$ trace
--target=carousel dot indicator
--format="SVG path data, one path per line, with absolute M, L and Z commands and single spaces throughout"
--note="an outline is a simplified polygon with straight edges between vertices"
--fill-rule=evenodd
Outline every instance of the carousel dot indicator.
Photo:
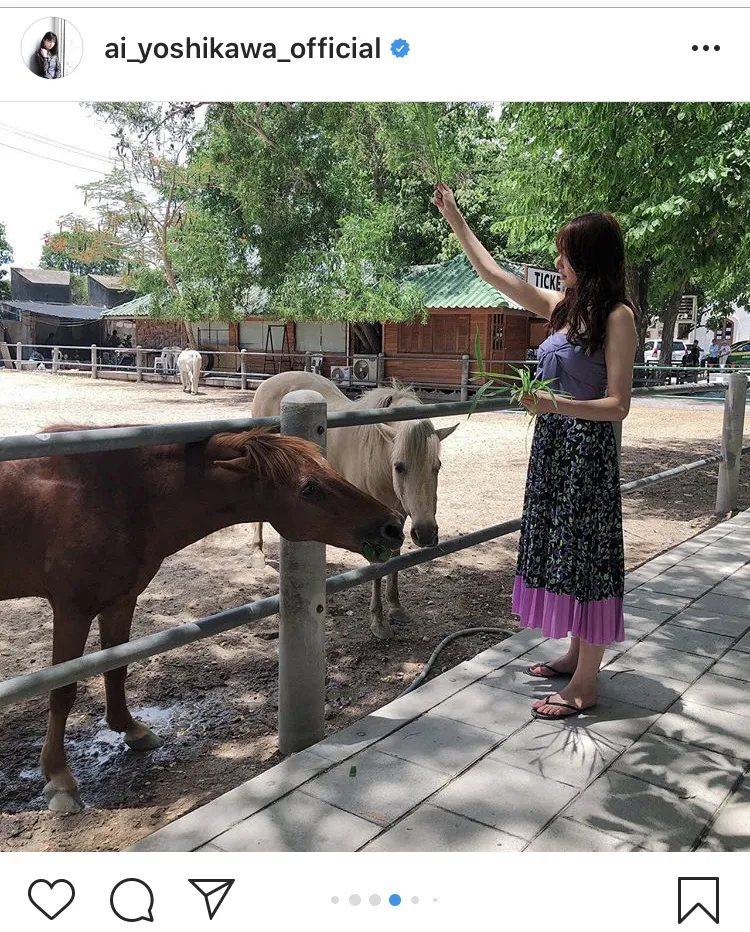
M 371 905 L 376 906 L 380 905 L 381 901 L 381 897 L 377 894 L 373 894 L 369 897 L 369 901 Z
M 396 906 L 400 905 L 401 901 L 400 895 L 396 894 L 391 894 L 389 897 L 389 902 L 392 906 Z
M 361 897 L 357 894 L 352 894 L 349 898 L 349 902 L 351 906 L 356 906 L 360 905 L 361 901 Z
M 419 897 L 417 896 L 412 896 L 411 899 L 411 903 L 414 904 L 418 904 L 419 902 Z
M 339 902 L 339 897 L 337 896 L 332 896 L 331 899 L 332 904 L 338 904 Z

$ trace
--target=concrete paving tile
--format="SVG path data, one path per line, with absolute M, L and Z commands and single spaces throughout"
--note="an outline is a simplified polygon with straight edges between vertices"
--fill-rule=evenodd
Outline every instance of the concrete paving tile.
M 620 659 L 600 672 L 598 679 L 598 691 L 600 696 L 659 712 L 666 710 L 690 686 L 688 682 L 661 675 L 645 674 L 638 673 Z
M 444 808 L 521 838 L 531 840 L 539 831 L 578 792 L 573 788 L 494 760 L 484 759 L 453 781 L 430 800 L 431 804 Z
M 746 631 L 750 630 L 750 618 L 744 619 L 726 615 L 722 612 L 717 610 L 690 608 L 674 616 L 669 623 L 672 624 L 722 635 L 733 638 L 738 637 Z
M 744 716 L 700 705 L 681 699 L 666 713 L 660 716 L 651 728 L 652 733 L 661 734 L 679 741 L 696 745 L 746 761 L 750 761 L 750 729 Z
M 433 711 L 437 715 L 454 720 L 473 724 L 498 736 L 507 736 L 532 718 L 532 697 L 491 686 L 482 681 L 475 683 L 436 706 Z
M 710 611 L 718 611 L 724 614 L 740 618 L 750 618 L 750 600 L 743 598 L 738 598 L 715 592 L 710 592 L 694 602 L 691 608 L 697 611 L 702 611 L 706 609 Z
M 487 686 L 520 694 L 526 697 L 530 705 L 536 699 L 553 694 L 566 679 L 562 678 L 547 679 L 533 676 L 528 673 L 528 667 L 543 660 L 544 657 L 549 655 L 549 650 L 531 651 L 502 668 L 487 675 L 481 682 Z
M 369 852 L 487 852 L 520 851 L 526 846 L 526 841 L 457 814 L 426 803 L 368 844 L 363 850 Z
M 743 772 L 744 764 L 734 758 L 652 733 L 648 733 L 642 737 L 613 764 L 612 769 L 672 791 L 686 799 L 699 798 L 716 807 L 722 803 Z
M 346 811 L 383 826 L 390 824 L 420 803 L 445 784 L 448 779 L 446 775 L 436 770 L 423 767 L 378 751 L 374 748 L 368 748 L 305 785 L 306 793 Z
M 684 599 L 696 599 L 710 591 L 716 583 L 715 579 L 707 573 L 701 576 L 691 573 L 679 574 L 668 572 L 658 576 L 638 588 L 637 592 L 651 592 L 655 597 L 659 597 L 663 594 L 678 596 Z
M 586 715 L 568 719 L 559 724 L 572 732 L 590 736 L 599 742 L 616 749 L 623 749 L 629 746 L 651 727 L 658 717 L 658 713 L 641 707 L 617 701 L 605 696 L 600 696 L 596 709 Z
M 643 852 L 646 850 L 624 840 L 564 817 L 557 817 L 525 850 L 529 852 Z
M 750 653 L 742 651 L 732 650 L 724 655 L 719 659 L 711 670 L 712 674 L 719 676 L 731 678 L 750 683 Z
M 717 658 L 733 645 L 735 638 L 678 625 L 672 621 L 658 628 L 643 641 L 646 643 L 663 646 L 674 650 L 711 658 Z
M 626 611 L 636 608 L 673 613 L 683 610 L 690 604 L 691 599 L 670 594 L 654 592 L 642 586 L 624 595 L 624 606 Z
M 279 852 L 354 852 L 378 833 L 379 826 L 349 813 L 300 791 L 296 791 L 238 824 L 214 840 L 214 844 L 225 852 L 252 852 L 256 851 Z
M 720 812 L 714 824 L 698 850 L 701 851 L 746 852 L 750 851 L 750 783 L 746 782 L 740 790 L 734 794 Z
M 565 810 L 565 816 L 650 851 L 690 851 L 714 812 L 714 807 L 702 800 L 687 800 L 668 790 L 617 772 L 606 771 Z
M 750 632 L 744 635 L 734 646 L 734 649 L 747 652 L 750 652 Z
M 720 583 L 715 587 L 714 594 L 727 597 L 747 600 L 750 599 L 750 573 L 739 571 Z
M 746 683 L 739 680 L 706 673 L 697 682 L 686 691 L 683 697 L 685 701 L 732 713 L 746 718 L 750 717 L 750 697 Z M 750 728 L 750 721 L 746 727 Z
M 486 754 L 501 739 L 497 734 L 464 722 L 441 717 L 432 712 L 419 717 L 388 737 L 378 742 L 377 747 L 378 752 L 391 755 L 453 776 Z
M 291 756 L 274 767 L 160 829 L 136 844 L 131 850 L 146 851 L 191 851 L 204 845 L 235 824 L 273 802 L 331 766 L 330 761 L 308 749 Z
M 630 667 L 635 671 L 660 674 L 668 672 L 670 676 L 689 683 L 708 669 L 714 662 L 713 658 L 696 655 L 668 648 L 654 642 L 653 638 L 647 638 L 622 654 L 619 661 L 622 667 Z
M 544 720 L 535 720 L 520 731 L 508 738 L 496 749 L 490 753 L 488 759 L 501 761 L 545 778 L 576 787 L 583 787 L 593 780 L 603 769 L 621 753 L 621 748 L 609 741 L 582 728 L 570 729 L 565 722 L 555 722 Z

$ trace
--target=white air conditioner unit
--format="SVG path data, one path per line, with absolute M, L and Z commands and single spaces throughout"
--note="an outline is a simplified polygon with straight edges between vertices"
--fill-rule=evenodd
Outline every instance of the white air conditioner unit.
M 352 379 L 355 384 L 364 384 L 377 385 L 378 363 L 378 356 L 353 356 L 352 375 Z
M 345 366 L 331 366 L 330 373 L 330 380 L 339 386 L 348 387 L 351 381 L 351 367 Z

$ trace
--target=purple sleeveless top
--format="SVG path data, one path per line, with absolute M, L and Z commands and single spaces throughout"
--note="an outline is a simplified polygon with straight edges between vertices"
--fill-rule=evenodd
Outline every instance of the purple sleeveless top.
M 607 387 L 607 377 L 604 350 L 600 349 L 590 356 L 586 355 L 582 347 L 570 343 L 565 333 L 557 332 L 548 337 L 539 347 L 537 355 L 538 363 L 536 379 L 553 379 L 552 389 L 569 393 L 572 398 L 578 400 L 594 400 L 605 396 Z

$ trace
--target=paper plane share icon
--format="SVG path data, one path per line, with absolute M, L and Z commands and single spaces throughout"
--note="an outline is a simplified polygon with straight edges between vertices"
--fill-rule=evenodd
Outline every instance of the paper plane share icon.
M 204 899 L 210 921 L 215 916 L 235 881 L 232 879 L 215 879 L 211 880 L 191 879 L 188 882 L 195 887 L 202 895 Z

